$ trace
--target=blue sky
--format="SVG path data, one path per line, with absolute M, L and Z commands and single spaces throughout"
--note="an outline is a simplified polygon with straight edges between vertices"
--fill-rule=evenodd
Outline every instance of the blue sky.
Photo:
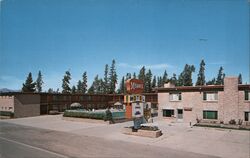
M 83 72 L 87 70 L 90 85 L 96 73 L 103 77 L 105 63 L 109 64 L 115 58 L 119 80 L 127 72 L 138 72 L 140 67 L 144 65 L 152 70 L 154 75 L 162 75 L 165 68 L 170 76 L 174 73 L 179 74 L 186 63 L 195 65 L 196 71 L 192 77 L 195 83 L 200 62 L 203 58 L 206 63 L 206 79 L 209 80 L 217 75 L 219 67 L 223 65 L 226 76 L 237 76 L 242 73 L 244 82 L 249 82 L 249 2 L 245 0 L 34 0 L 1 0 L 1 33 L 0 50 L 1 54 L 0 63 L 0 88 L 20 89 L 30 71 L 35 79 L 39 70 L 43 71 L 44 89 L 53 88 L 61 88 L 61 81 L 65 71 L 70 69 L 72 76 L 72 86 L 80 79 Z

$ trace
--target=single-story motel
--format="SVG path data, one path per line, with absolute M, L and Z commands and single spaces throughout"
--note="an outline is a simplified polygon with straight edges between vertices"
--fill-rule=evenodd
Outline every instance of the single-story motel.
M 250 125 L 250 84 L 238 84 L 238 77 L 225 77 L 224 81 L 224 85 L 187 86 L 176 87 L 168 83 L 163 87 L 155 89 L 155 93 L 144 94 L 146 101 L 151 103 L 151 108 L 158 113 L 157 117 L 174 121 L 189 122 L 195 122 L 198 120 L 212 121 L 218 123 L 229 123 L 229 121 L 235 120 L 237 124 L 239 120 L 242 120 L 244 124 Z M 47 114 L 52 110 L 64 111 L 69 108 L 71 103 L 78 102 L 86 109 L 104 109 L 108 106 L 114 106 L 116 102 L 124 103 L 124 94 L 66 94 L 46 93 L 26 93 L 17 92 L 13 93 L 0 93 L 0 111 L 3 112 L 9 111 L 14 113 L 14 118 L 34 116 Z

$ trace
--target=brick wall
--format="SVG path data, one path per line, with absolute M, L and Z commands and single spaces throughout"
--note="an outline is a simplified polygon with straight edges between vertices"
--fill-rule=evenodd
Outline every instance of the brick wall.
M 0 111 L 9 111 L 14 112 L 14 96 L 0 96 Z
M 40 95 L 38 94 L 19 94 L 15 96 L 14 101 L 15 110 L 14 111 L 14 117 L 17 118 L 22 117 L 39 116 L 40 114 Z

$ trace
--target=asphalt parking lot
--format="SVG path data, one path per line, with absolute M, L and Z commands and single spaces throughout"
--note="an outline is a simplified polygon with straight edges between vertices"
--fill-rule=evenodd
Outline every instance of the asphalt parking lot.
M 165 120 L 159 120 L 155 119 L 155 122 L 163 132 L 162 136 L 158 138 L 149 138 L 139 137 L 128 135 L 122 134 L 121 130 L 123 127 L 132 125 L 134 123 L 129 122 L 114 124 L 110 125 L 102 121 L 86 120 L 68 120 L 63 119 L 62 115 L 48 115 L 42 116 L 25 118 L 5 120 L 0 121 L 14 124 L 27 126 L 56 131 L 65 132 L 76 135 L 100 138 L 108 140 L 121 141 L 131 143 L 138 143 L 144 145 L 148 145 L 156 147 L 173 149 L 179 151 L 189 152 L 227 158 L 235 157 L 240 158 L 246 158 L 250 157 L 250 132 L 246 131 L 223 129 L 208 128 L 200 127 L 190 127 L 189 124 L 183 123 L 172 123 Z

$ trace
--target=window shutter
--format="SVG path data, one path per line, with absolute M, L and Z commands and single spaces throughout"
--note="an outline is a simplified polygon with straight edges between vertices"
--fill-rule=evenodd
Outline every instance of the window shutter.
M 203 100 L 207 100 L 207 97 L 205 96 L 207 96 L 205 91 L 204 93 L 203 91 Z
M 245 100 L 249 100 L 249 96 L 248 93 L 250 92 L 246 91 L 245 92 Z
M 182 100 L 181 93 L 179 93 L 179 100 Z

